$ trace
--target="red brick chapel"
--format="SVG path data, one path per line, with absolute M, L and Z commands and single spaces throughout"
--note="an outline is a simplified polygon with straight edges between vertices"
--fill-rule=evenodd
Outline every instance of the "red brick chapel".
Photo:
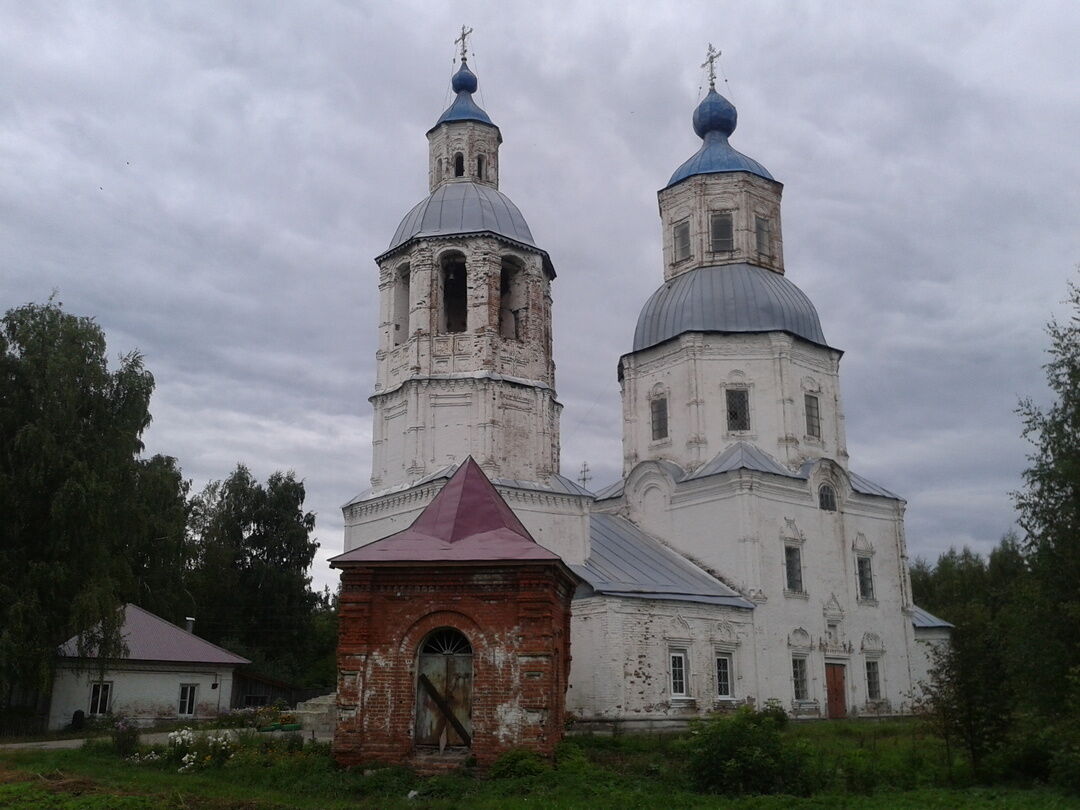
M 334 757 L 344 766 L 372 762 L 403 763 L 427 771 L 473 759 L 480 766 L 490 765 L 506 749 L 527 748 L 547 756 L 562 737 L 570 659 L 570 601 L 578 580 L 557 555 L 536 543 L 475 462 L 469 456 L 409 528 L 332 558 L 331 566 L 341 569 L 338 702 L 339 716 L 333 744 Z

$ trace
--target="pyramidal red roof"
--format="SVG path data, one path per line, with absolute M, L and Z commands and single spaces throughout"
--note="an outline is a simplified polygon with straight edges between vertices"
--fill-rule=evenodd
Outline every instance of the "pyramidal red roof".
M 455 473 L 409 528 L 372 543 L 331 558 L 330 563 L 335 567 L 350 563 L 429 561 L 436 562 L 561 560 L 557 555 L 536 543 L 476 462 L 469 456 L 459 467 Z

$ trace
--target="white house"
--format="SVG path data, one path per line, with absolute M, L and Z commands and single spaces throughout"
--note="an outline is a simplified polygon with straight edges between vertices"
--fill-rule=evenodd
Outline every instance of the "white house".
M 455 99 L 429 132 L 428 196 L 407 213 L 378 262 L 380 302 L 371 487 L 344 506 L 346 551 L 405 528 L 468 454 L 476 458 L 537 541 L 559 554 L 586 582 L 573 604 L 569 710 L 585 722 L 645 727 L 673 725 L 718 708 L 776 699 L 797 716 L 829 717 L 902 712 L 927 665 L 921 636 L 947 634 L 947 624 L 914 607 L 911 597 L 902 498 L 850 468 L 839 375 L 842 352 L 827 341 L 812 301 L 786 276 L 780 212 L 783 186 L 760 164 L 731 147 L 736 109 L 712 87 L 692 115 L 702 148 L 678 167 L 658 194 L 662 234 L 662 284 L 641 308 L 632 348 L 617 363 L 622 396 L 623 479 L 594 494 L 559 474 L 559 413 L 551 341 L 551 306 L 555 269 L 514 203 L 499 190 L 500 131 L 472 98 L 478 81 L 463 60 L 452 80 Z
M 123 606 L 124 616 L 121 632 L 129 654 L 123 660 L 109 661 L 103 675 L 95 658 L 78 658 L 75 636 L 62 646 L 52 689 L 48 728 L 60 729 L 69 725 L 78 710 L 87 718 L 110 713 L 132 719 L 144 726 L 162 720 L 210 718 L 230 709 L 234 670 L 250 661 L 202 639 L 135 605 Z

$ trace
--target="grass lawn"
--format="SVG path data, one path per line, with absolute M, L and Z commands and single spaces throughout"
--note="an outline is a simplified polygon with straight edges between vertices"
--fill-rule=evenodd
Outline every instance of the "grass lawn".
M 921 738 L 910 723 L 853 723 L 794 725 L 786 733 L 808 740 L 830 762 L 860 762 L 876 774 L 873 786 L 864 776 L 852 783 L 846 771 L 838 768 L 828 791 L 809 798 L 763 796 L 734 799 L 692 793 L 680 738 L 640 736 L 572 738 L 561 747 L 556 767 L 509 777 L 481 779 L 467 772 L 422 780 L 399 767 L 347 772 L 336 768 L 324 747 L 270 748 L 257 742 L 241 748 L 223 765 L 179 774 L 175 763 L 131 764 L 101 744 L 78 750 L 0 751 L 0 808 L 159 810 L 202 808 L 480 808 L 707 808 L 913 808 L 1080 808 L 1080 799 L 1049 789 L 964 787 L 965 765 L 954 765 L 953 786 L 946 788 L 947 769 L 936 741 Z M 413 800 L 405 797 L 413 790 L 420 792 Z

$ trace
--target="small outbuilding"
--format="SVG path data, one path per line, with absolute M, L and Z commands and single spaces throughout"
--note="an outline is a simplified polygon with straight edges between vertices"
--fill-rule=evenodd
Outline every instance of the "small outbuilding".
M 184 719 L 199 720 L 209 718 L 230 710 L 235 669 L 251 662 L 209 642 L 133 604 L 125 604 L 121 632 L 128 655 L 122 659 L 108 661 L 103 670 L 96 657 L 79 658 L 76 637 L 72 637 L 60 649 L 50 702 L 49 729 L 60 729 L 69 725 L 78 711 L 85 717 L 110 714 L 128 718 L 142 725 L 149 725 L 157 721 Z
M 524 747 L 548 756 L 562 736 L 570 658 L 570 602 L 578 580 L 557 555 L 537 544 L 474 460 L 469 456 L 409 528 L 331 559 L 331 566 L 341 569 L 338 718 L 333 747 L 334 756 L 343 766 L 375 761 L 408 764 L 425 771 L 453 765 L 471 757 L 480 766 L 489 765 L 505 750 Z

